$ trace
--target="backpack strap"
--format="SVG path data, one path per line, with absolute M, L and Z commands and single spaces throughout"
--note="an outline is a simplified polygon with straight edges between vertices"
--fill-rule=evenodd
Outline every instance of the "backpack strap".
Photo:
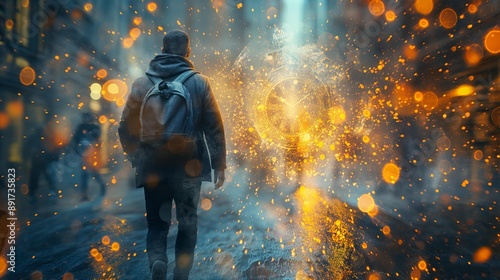
M 199 74 L 200 73 L 192 70 L 187 70 L 178 76 L 174 81 L 174 82 L 178 82 L 182 84 L 189 78 L 195 74 Z

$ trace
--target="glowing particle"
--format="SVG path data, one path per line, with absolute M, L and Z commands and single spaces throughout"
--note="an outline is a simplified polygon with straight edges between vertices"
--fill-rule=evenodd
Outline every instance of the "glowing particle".
M 99 69 L 96 74 L 98 78 L 103 79 L 107 77 L 108 73 L 105 69 Z
M 387 225 L 383 227 L 382 231 L 384 235 L 389 235 L 391 231 L 389 225 L 388 227 Z
M 239 3 L 238 3 L 236 7 L 238 8 L 236 9 L 241 9 L 243 7 L 243 3 L 241 2 Z
M 377 272 L 373 272 L 368 276 L 368 280 L 380 280 L 382 279 L 381 275 Z
M 423 100 L 423 93 L 419 91 L 417 91 L 416 93 L 415 91 L 414 97 L 415 101 L 419 102 Z
M 369 143 L 370 141 L 370 140 L 369 136 L 365 135 L 362 137 L 362 141 L 365 143 Z
M 433 1 L 431 0 L 416 0 L 414 4 L 414 9 L 415 7 L 416 11 L 424 15 L 428 15 L 433 9 Z
M 108 245 L 110 242 L 110 238 L 106 235 L 107 236 L 103 236 L 101 240 L 104 245 Z
M 375 203 L 373 197 L 369 194 L 362 194 L 358 199 L 358 207 L 360 210 L 361 211 L 367 213 L 371 211 L 375 206 Z
M 344 107 L 338 106 L 333 106 L 328 110 L 328 114 L 330 121 L 334 124 L 340 124 L 346 120 L 346 113 L 343 108 Z
M 483 152 L 480 150 L 476 150 L 474 153 L 474 159 L 478 161 L 482 159 L 483 157 Z
M 367 249 L 368 246 L 366 242 L 363 242 L 361 246 L 362 246 L 363 249 Z
M 96 100 L 96 101 L 100 99 L 102 96 L 100 92 L 96 92 L 92 91 L 90 94 L 91 99 Z
M 472 14 L 476 13 L 478 9 L 478 7 L 474 4 L 470 4 L 468 8 L 468 12 Z
M 127 84 L 123 81 L 118 79 L 111 79 L 106 82 L 102 87 L 102 89 L 101 93 L 104 98 L 109 101 L 115 101 L 120 98 L 122 98 L 127 94 L 128 88 Z
M 35 77 L 36 75 L 34 69 L 28 66 L 22 69 L 19 75 L 20 82 L 24 85 L 26 86 L 30 85 L 35 81 Z
M 21 118 L 24 112 L 24 105 L 22 101 L 20 100 L 15 100 L 8 103 L 7 102 L 6 108 L 6 112 L 11 119 Z
M 418 263 L 418 265 L 417 265 L 420 270 L 425 270 L 427 269 L 427 265 L 425 261 L 424 260 L 420 260 Z
M 119 243 L 117 242 L 113 242 L 111 246 L 111 250 L 114 251 L 119 251 L 120 247 Z
M 383 180 L 390 184 L 395 184 L 398 180 L 400 175 L 400 171 L 398 166 L 396 164 L 392 163 L 388 163 L 383 167 L 382 174 Z
M 121 97 L 119 98 L 115 101 L 115 103 L 117 106 L 118 107 L 122 107 L 125 103 L 125 99 Z
M 99 253 L 95 256 L 95 260 L 98 262 L 102 261 L 103 259 L 103 255 L 100 253 Z
M 67 272 L 63 275 L 62 280 L 72 280 L 74 279 L 74 275 L 72 273 L 68 272 Z
M 423 28 L 427 28 L 429 25 L 429 23 L 427 19 L 423 18 L 419 20 L 419 26 Z
M 12 29 L 14 25 L 14 23 L 12 19 L 8 19 L 5 24 L 7 29 Z
M 494 125 L 495 123 L 495 125 L 500 127 L 500 107 L 498 107 L 494 109 L 491 114 L 491 119 L 493 123 Z
M 476 64 L 480 61 L 483 56 L 483 49 L 477 44 L 472 44 L 474 45 L 467 46 L 466 49 L 465 57 L 466 61 L 469 65 L 472 65 Z
M 385 10 L 385 6 L 383 2 L 380 0 L 371 0 L 368 6 L 370 13 L 375 16 L 379 16 L 383 14 Z
M 96 248 L 92 248 L 90 251 L 91 256 L 95 258 L 99 253 L 97 249 Z
M 456 25 L 458 18 L 456 13 L 453 9 L 449 8 L 446 8 L 441 11 L 439 18 L 441 25 L 447 29 L 452 28 Z
M 133 19 L 133 23 L 136 25 L 138 25 L 142 23 L 142 18 L 140 17 L 136 17 Z
M 438 99 L 437 95 L 432 92 L 427 92 L 423 95 L 422 104 L 425 110 L 433 110 L 438 104 L 439 99 Z
M 203 198 L 201 204 L 201 208 L 206 211 L 210 210 L 212 206 L 212 204 L 211 200 L 207 198 Z
M 148 11 L 152 13 L 156 11 L 157 7 L 157 4 L 154 2 L 150 2 L 149 4 L 148 2 L 147 9 Z
M 124 48 L 128 48 L 132 47 L 133 43 L 134 45 L 134 40 L 131 38 L 125 38 L 122 43 Z
M 369 211 L 368 214 L 370 217 L 375 217 L 378 213 L 378 206 L 375 204 L 372 210 Z
M 87 12 L 91 12 L 93 8 L 93 5 L 90 3 L 85 3 L 84 6 L 84 10 Z
M 106 123 L 108 119 L 107 118 L 105 115 L 101 115 L 99 118 L 99 122 L 100 124 L 104 124 Z
M 484 41 L 485 48 L 491 53 L 495 54 L 500 52 L 500 29 L 491 29 L 486 35 Z
M 389 22 L 393 22 L 396 18 L 396 14 L 392 11 L 390 10 L 386 12 L 385 14 L 386 20 Z
M 177 20 L 176 22 L 178 26 L 181 26 L 181 24 L 180 20 Z
M 492 251 L 490 247 L 486 246 L 482 246 L 484 247 L 481 247 L 477 250 L 476 251 L 473 256 L 473 261 L 476 263 L 484 263 L 489 261 L 492 255 Z
M 278 10 L 274 7 L 269 7 L 266 13 L 267 19 L 269 20 L 277 18 L 278 12 Z
M 129 33 L 130 37 L 134 40 L 136 40 L 141 34 L 141 30 L 139 28 L 135 27 L 136 28 L 132 28 Z

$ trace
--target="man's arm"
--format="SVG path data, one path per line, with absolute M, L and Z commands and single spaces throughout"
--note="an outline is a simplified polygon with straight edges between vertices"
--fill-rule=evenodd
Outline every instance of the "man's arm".
M 118 129 L 119 138 L 124 151 L 127 155 L 133 166 L 135 166 L 135 164 L 133 156 L 139 145 L 140 139 L 140 111 L 142 103 L 142 100 L 140 92 L 142 90 L 137 78 L 132 85 L 131 90 L 124 109 Z
M 220 112 L 217 102 L 211 88 L 209 81 L 205 77 L 206 89 L 202 106 L 203 110 L 202 115 L 202 128 L 205 135 L 210 153 L 210 158 L 212 167 L 215 171 L 216 181 L 214 182 L 216 189 L 220 188 L 224 182 L 225 178 L 224 170 L 226 169 L 226 151 L 225 136 L 222 118 Z

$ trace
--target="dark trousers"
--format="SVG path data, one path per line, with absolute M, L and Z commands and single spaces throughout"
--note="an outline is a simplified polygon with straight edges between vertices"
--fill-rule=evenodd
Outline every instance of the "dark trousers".
M 38 158 L 32 158 L 31 161 L 31 166 L 29 182 L 29 192 L 31 197 L 35 197 L 38 188 L 40 176 L 43 175 L 47 181 L 49 189 L 53 192 L 57 193 L 56 183 L 55 176 L 52 164 L 53 161 L 46 160 L 42 160 Z
M 197 238 L 197 222 L 198 216 L 197 211 L 200 194 L 201 181 L 198 179 L 186 179 L 182 182 L 171 182 L 161 183 L 156 186 L 144 186 L 148 226 L 147 241 L 147 250 L 150 267 L 156 260 L 163 260 L 167 265 L 168 263 L 166 252 L 167 246 L 167 237 L 171 221 L 172 202 L 175 201 L 178 224 L 178 232 L 175 247 L 175 257 L 174 280 L 187 279 L 193 264 L 194 254 Z
M 103 196 L 106 194 L 106 186 L 100 174 L 95 170 L 94 169 L 88 170 L 88 166 L 86 170 L 82 169 L 81 178 L 81 190 L 82 194 L 86 196 L 87 195 L 88 185 L 89 175 L 91 175 L 96 180 L 100 187 L 100 195 Z

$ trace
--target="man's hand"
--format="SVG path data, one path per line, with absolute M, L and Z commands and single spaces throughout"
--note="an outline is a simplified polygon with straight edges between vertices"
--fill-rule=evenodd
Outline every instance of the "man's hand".
M 225 180 L 225 170 L 223 169 L 221 170 L 216 170 L 215 173 L 215 189 L 217 189 L 221 188 Z

